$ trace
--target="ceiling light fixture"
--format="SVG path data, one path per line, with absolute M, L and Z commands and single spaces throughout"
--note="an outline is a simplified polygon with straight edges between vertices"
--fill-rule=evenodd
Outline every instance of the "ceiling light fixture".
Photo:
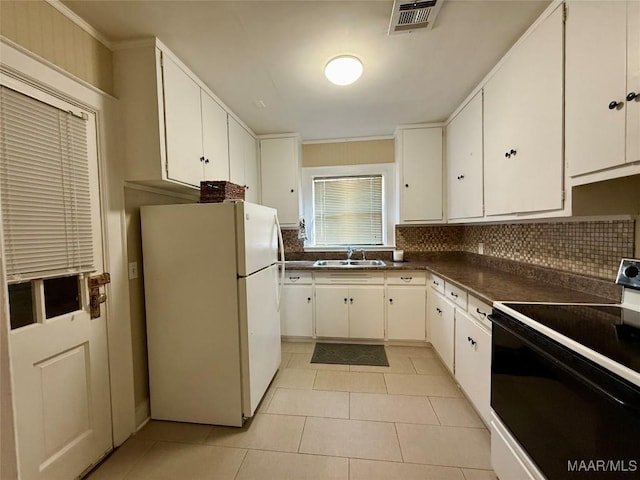
M 343 55 L 334 58 L 328 62 L 325 68 L 325 75 L 330 82 L 342 86 L 351 84 L 360 78 L 363 72 L 363 64 L 356 56 Z

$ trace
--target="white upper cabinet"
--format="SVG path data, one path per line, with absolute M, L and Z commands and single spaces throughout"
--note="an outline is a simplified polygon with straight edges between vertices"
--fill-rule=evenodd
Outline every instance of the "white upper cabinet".
M 200 88 L 176 63 L 164 55 L 162 64 L 165 120 L 167 176 L 171 179 L 195 186 L 203 179 L 204 160 L 202 146 L 201 97 Z
M 299 219 L 299 182 L 298 177 L 300 149 L 298 136 L 285 137 L 264 138 L 260 140 L 260 157 L 262 200 L 263 204 L 277 209 L 280 223 L 284 226 L 297 226 Z
M 561 210 L 563 205 L 563 10 L 560 6 L 532 30 L 528 36 L 505 58 L 504 62 L 484 87 L 484 194 L 486 215 L 497 215 Z
M 640 160 L 640 1 L 612 1 L 600 2 L 568 1 L 567 6 L 566 35 L 566 86 L 565 103 L 566 113 L 565 132 L 566 140 L 565 151 L 569 175 L 575 176 L 607 169 Z
M 203 147 L 204 165 L 204 180 L 229 180 L 229 148 L 227 136 L 227 112 L 219 105 L 203 90 L 201 90 L 202 143 Z
M 441 221 L 443 217 L 443 194 L 442 183 L 443 144 L 442 127 L 426 127 L 424 128 L 407 128 L 399 129 L 396 136 L 396 149 L 397 161 L 400 167 L 400 223 L 417 223 L 433 221 Z
M 456 116 L 447 126 L 447 210 L 449 219 L 460 219 L 483 217 L 483 141 L 482 118 L 482 92 L 478 92 L 473 98 Z
M 158 40 L 154 39 L 148 43 L 114 51 L 114 72 L 116 91 L 122 113 L 121 120 L 124 143 L 125 180 L 159 187 L 192 192 L 199 188 L 201 180 L 229 180 L 229 158 L 227 110 L 195 75 L 191 72 Z
M 245 186 L 245 200 L 251 202 L 256 203 L 260 203 L 260 194 L 259 173 L 256 138 L 238 122 L 233 117 L 229 116 L 229 153 L 230 181 L 239 185 Z

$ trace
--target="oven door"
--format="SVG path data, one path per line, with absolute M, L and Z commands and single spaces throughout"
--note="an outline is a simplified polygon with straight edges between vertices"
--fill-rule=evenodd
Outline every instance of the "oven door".
M 493 315 L 491 394 L 491 406 L 511 434 L 549 480 L 570 479 L 635 479 L 640 471 L 640 388 L 608 371 L 502 312 L 494 309 Z

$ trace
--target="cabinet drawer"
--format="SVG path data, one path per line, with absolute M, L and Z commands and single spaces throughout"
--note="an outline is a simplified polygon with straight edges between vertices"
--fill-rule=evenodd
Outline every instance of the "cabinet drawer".
M 337 272 L 315 273 L 315 279 L 317 284 L 375 284 L 380 285 L 384 284 L 385 277 L 383 272 L 359 272 Z
M 285 274 L 284 284 L 312 284 L 312 271 L 286 271 Z
M 387 284 L 392 285 L 425 285 L 426 281 L 426 275 L 424 272 L 408 271 L 403 272 L 387 272 Z
M 431 284 L 430 282 L 431 287 L 441 294 L 445 294 L 445 283 L 443 279 L 433 274 L 431 274 Z
M 491 323 L 487 317 L 492 312 L 492 307 L 484 302 L 478 299 L 472 295 L 468 295 L 468 311 L 473 318 L 477 320 L 483 325 L 491 331 Z
M 447 282 L 445 285 L 445 297 L 456 304 L 456 306 L 466 310 L 467 308 L 467 292 L 456 286 Z

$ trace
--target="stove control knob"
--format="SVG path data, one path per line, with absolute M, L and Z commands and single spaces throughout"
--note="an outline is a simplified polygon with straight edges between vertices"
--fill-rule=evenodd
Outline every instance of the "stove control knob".
M 638 276 L 639 272 L 639 271 L 638 267 L 634 265 L 630 265 L 624 270 L 624 274 L 629 278 L 634 278 Z

